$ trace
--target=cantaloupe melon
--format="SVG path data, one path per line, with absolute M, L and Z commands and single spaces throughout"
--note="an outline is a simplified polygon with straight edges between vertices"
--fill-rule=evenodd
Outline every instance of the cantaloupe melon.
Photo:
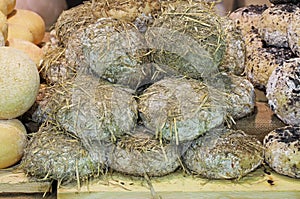
M 21 51 L 17 49 L 9 47 L 0 47 L 0 119 L 10 119 L 15 118 L 21 115 L 27 111 L 31 107 L 35 101 L 36 97 L 38 93 L 39 85 L 40 80 L 38 71 L 36 65 L 28 55 Z
M 0 169 L 8 167 L 13 165 L 18 162 L 21 158 L 23 154 L 27 141 L 26 132 L 26 130 L 24 126 L 20 121 L 16 119 L 11 119 L 13 120 L 0 120 Z

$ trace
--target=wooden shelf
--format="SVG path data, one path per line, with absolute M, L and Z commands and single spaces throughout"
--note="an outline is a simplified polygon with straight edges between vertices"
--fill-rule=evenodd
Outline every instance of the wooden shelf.
M 266 198 L 279 199 L 283 198 L 290 199 L 296 199 L 300 198 L 300 179 L 294 179 L 271 172 L 267 175 L 261 168 L 238 181 L 224 180 L 209 180 L 195 176 L 184 176 L 182 172 L 178 172 L 170 175 L 158 178 L 152 178 L 151 183 L 158 198 L 160 197 L 164 199 L 189 198 L 193 199 L 200 198 L 232 198 L 239 199 Z M 121 199 L 126 199 L 133 198 L 138 199 L 153 198 L 148 184 L 145 179 L 123 175 L 118 173 L 114 173 L 106 176 L 100 179 L 95 179 L 88 183 L 82 184 L 79 190 L 77 184 L 71 184 L 58 188 L 57 193 L 57 198 L 62 199 L 93 199 L 97 198 L 106 199 L 116 198 Z M 0 194 L 7 193 L 42 193 L 50 191 L 51 186 L 51 182 L 30 182 L 26 176 L 21 171 L 4 171 L 0 170 Z

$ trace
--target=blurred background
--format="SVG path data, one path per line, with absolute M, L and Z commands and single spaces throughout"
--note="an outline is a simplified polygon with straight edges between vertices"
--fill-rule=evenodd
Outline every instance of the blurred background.
M 17 0 L 16 8 L 32 10 L 42 16 L 46 24 L 47 29 L 49 29 L 53 23 L 55 23 L 56 20 L 62 11 L 69 8 L 73 7 L 83 2 L 83 0 Z M 258 5 L 265 4 L 270 5 L 269 1 L 267 0 L 222 0 L 224 1 L 217 6 L 218 11 L 221 15 L 225 15 L 229 12 L 241 7 L 248 5 L 255 4 L 260 4 Z

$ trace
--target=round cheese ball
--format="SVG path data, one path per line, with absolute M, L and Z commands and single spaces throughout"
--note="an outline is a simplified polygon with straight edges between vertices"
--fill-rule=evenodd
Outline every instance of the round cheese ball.
M 245 73 L 247 77 L 250 80 L 254 86 L 259 88 L 264 89 L 268 82 L 270 76 L 275 69 L 279 66 L 283 64 L 285 60 L 288 60 L 295 57 L 295 56 L 289 48 L 283 48 L 272 46 L 268 46 L 270 47 L 265 47 L 257 48 L 256 50 L 252 49 L 250 49 L 251 55 L 249 52 L 246 60 Z M 252 47 L 248 47 L 248 49 L 250 48 Z
M 20 160 L 23 155 L 24 149 L 26 145 L 27 141 L 26 134 L 26 130 L 24 126 L 20 121 L 16 119 L 11 119 L 13 120 L 0 120 L 0 147 L 1 145 L 0 154 L 0 169 L 8 167 L 16 163 Z
M 23 52 L 17 49 L 9 47 L 0 47 L 0 112 L 0 119 L 10 119 L 15 118 L 21 115 L 27 111 L 31 107 L 35 101 L 38 92 L 40 80 L 38 71 L 35 63 Z
M 264 158 L 267 164 L 278 173 L 281 174 L 296 178 L 300 178 L 300 127 L 296 126 L 287 126 L 285 127 L 279 128 L 272 131 L 267 135 L 265 137 L 263 141 L 264 147 Z
M 299 99 L 300 95 L 300 80 L 299 82 L 300 74 L 300 58 L 295 58 L 286 61 L 280 66 L 275 69 L 271 75 L 268 82 L 266 89 L 266 95 L 268 99 L 268 102 L 271 108 L 275 113 L 284 123 L 292 125 L 300 125 L 300 113 L 299 111 L 300 107 L 300 103 Z
M 290 4 L 279 4 L 268 8 L 262 13 L 260 22 L 258 25 L 259 32 L 262 37 L 266 42 L 269 45 L 273 45 L 279 47 L 288 47 L 287 29 L 291 19 L 294 13 L 299 9 L 296 5 Z
M 300 55 L 300 36 L 299 38 L 300 30 L 300 9 L 297 9 L 296 12 L 294 12 L 290 20 L 287 30 L 287 34 L 288 42 L 289 46 L 294 53 L 299 57 Z
M 248 32 L 252 30 L 253 29 L 258 28 L 259 20 L 260 22 L 261 15 L 268 7 L 265 5 L 250 5 L 248 6 L 239 8 L 231 13 L 230 12 L 229 18 L 233 20 L 237 26 L 241 31 L 244 36 L 248 34 Z
M 269 3 L 278 4 L 282 4 L 293 3 L 297 4 L 295 3 L 299 3 L 299 0 L 268 0 L 271 2 Z

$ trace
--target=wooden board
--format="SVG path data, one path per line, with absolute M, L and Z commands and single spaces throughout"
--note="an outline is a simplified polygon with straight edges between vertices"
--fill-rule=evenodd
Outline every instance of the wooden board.
M 258 198 L 273 198 L 271 199 L 291 198 L 300 199 L 300 180 L 291 178 L 277 174 L 273 172 L 265 172 L 262 167 L 239 181 L 223 180 L 209 180 L 194 176 L 185 176 L 180 172 L 163 177 L 151 179 L 152 186 L 156 194 L 157 198 L 169 199 L 184 198 L 233 198 L 237 199 Z M 141 178 L 135 178 L 115 173 L 105 179 L 97 179 L 87 184 L 82 185 L 79 191 L 76 184 L 59 188 L 57 195 L 59 199 L 75 199 L 79 198 L 86 199 L 94 199 L 99 198 L 103 199 L 110 198 L 126 199 L 133 198 L 137 199 L 152 198 L 151 191 L 146 181 Z
M 30 181 L 25 175 L 22 171 L 15 169 L 10 169 L 8 170 L 0 170 L 0 194 L 7 193 L 41 193 L 50 192 L 51 190 L 51 182 L 38 182 Z

